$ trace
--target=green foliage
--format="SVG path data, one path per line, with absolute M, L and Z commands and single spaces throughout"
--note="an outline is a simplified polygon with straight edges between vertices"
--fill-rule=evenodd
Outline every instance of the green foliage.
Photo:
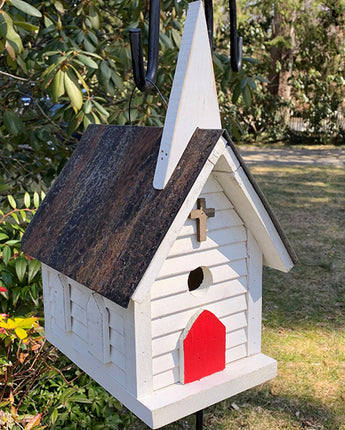
M 32 387 L 30 394 L 24 401 L 20 410 L 46 410 L 42 422 L 48 425 L 49 429 L 64 429 L 68 430 L 89 429 L 124 429 L 129 426 L 131 419 L 130 415 L 114 397 L 109 394 L 89 377 L 64 358 L 60 358 L 54 363 L 54 367 L 44 376 L 44 380 Z
M 18 201 L 11 195 L 7 196 L 8 207 L 6 212 L 0 209 L 0 289 L 3 289 L 0 296 L 0 301 L 1 311 L 12 315 L 16 314 L 25 315 L 33 309 L 39 309 L 39 313 L 42 314 L 42 288 L 40 274 L 40 266 L 39 262 L 26 255 L 20 250 L 21 238 L 28 223 L 38 207 L 40 201 L 44 196 L 43 192 L 40 197 L 36 192 L 31 196 L 27 192 L 23 195 L 20 207 L 18 207 Z
M 244 133 L 257 139 L 259 133 L 261 138 L 275 140 L 296 135 L 287 125 L 285 115 L 303 119 L 308 131 L 299 133 L 301 138 L 313 139 L 317 144 L 332 141 L 342 142 L 344 124 L 343 119 L 345 107 L 343 102 L 345 95 L 343 78 L 345 69 L 344 16 L 345 4 L 344 0 L 329 3 L 321 0 L 314 2 L 298 1 L 288 2 L 265 0 L 258 3 L 243 1 L 243 8 L 246 18 L 240 25 L 240 32 L 244 39 L 244 48 L 250 55 L 259 60 L 255 72 L 269 79 L 276 75 L 278 83 L 282 73 L 289 74 L 286 84 L 289 88 L 285 93 L 289 97 L 273 98 L 268 92 L 269 84 L 259 85 L 250 109 L 240 110 L 244 124 L 242 123 Z M 284 53 L 279 61 L 274 57 L 274 52 L 280 49 Z
M 43 328 L 38 325 L 37 318 L 8 318 L 0 315 L 0 375 L 3 382 L 0 397 L 0 426 L 2 421 L 7 423 L 9 429 L 24 428 L 15 426 L 26 423 L 28 429 L 34 428 L 38 429 L 47 427 L 51 429 L 125 429 L 131 421 L 131 415 L 123 409 L 121 404 L 96 383 L 45 341 Z

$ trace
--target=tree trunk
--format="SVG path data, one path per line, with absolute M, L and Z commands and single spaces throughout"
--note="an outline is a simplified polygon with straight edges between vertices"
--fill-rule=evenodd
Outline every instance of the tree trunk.
M 283 102 L 290 102 L 291 90 L 290 79 L 292 75 L 293 62 L 294 58 L 294 51 L 296 44 L 294 24 L 296 12 L 287 15 L 282 13 L 280 9 L 282 6 L 280 2 L 276 2 L 275 6 L 272 33 L 272 46 L 271 51 L 272 67 L 269 76 L 269 83 L 268 88 L 271 94 L 280 97 Z M 285 124 L 288 122 L 290 114 L 288 105 L 283 111 L 283 120 Z

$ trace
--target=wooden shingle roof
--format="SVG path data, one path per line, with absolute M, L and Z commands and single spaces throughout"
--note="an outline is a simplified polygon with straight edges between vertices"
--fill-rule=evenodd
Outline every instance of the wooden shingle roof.
M 22 238 L 22 247 L 25 252 L 40 261 L 124 307 L 128 306 L 131 297 L 209 156 L 222 134 L 223 130 L 204 130 L 196 129 L 170 181 L 163 190 L 155 190 L 152 185 L 159 149 L 162 128 L 106 125 L 93 125 L 88 128 L 70 159 L 52 186 Z

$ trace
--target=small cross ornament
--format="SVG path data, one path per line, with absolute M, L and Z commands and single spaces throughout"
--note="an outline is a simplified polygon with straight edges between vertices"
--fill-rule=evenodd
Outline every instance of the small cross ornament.
M 203 198 L 199 198 L 197 201 L 197 210 L 192 210 L 189 216 L 190 219 L 197 219 L 197 239 L 199 242 L 206 241 L 207 237 L 207 218 L 215 216 L 215 208 L 206 208 L 206 200 Z

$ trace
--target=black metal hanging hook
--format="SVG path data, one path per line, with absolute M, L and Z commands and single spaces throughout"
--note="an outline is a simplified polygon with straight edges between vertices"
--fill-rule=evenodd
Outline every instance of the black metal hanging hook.
M 143 53 L 141 30 L 139 29 L 130 29 L 129 33 L 130 39 L 132 62 L 133 71 L 135 83 L 137 87 L 140 91 L 147 91 L 154 88 L 158 69 L 159 34 L 160 28 L 160 0 L 150 0 L 149 17 L 148 55 L 148 60 L 146 74 L 144 70 Z
M 236 0 L 229 0 L 230 12 L 230 57 L 231 67 L 234 72 L 238 72 L 241 70 L 242 62 L 242 54 L 243 38 L 237 36 L 237 17 Z M 214 25 L 213 20 L 213 0 L 204 0 L 205 6 L 205 11 L 207 27 L 210 42 L 211 52 L 213 51 L 213 29 Z
M 237 32 L 237 17 L 236 0 L 229 0 L 230 14 L 230 59 L 232 71 L 237 72 L 241 71 L 242 63 L 242 53 L 243 39 L 242 37 L 238 37 Z
M 213 0 L 204 0 L 205 6 L 205 14 L 209 39 L 211 51 L 211 54 L 213 51 L 213 31 L 214 27 L 213 12 Z

